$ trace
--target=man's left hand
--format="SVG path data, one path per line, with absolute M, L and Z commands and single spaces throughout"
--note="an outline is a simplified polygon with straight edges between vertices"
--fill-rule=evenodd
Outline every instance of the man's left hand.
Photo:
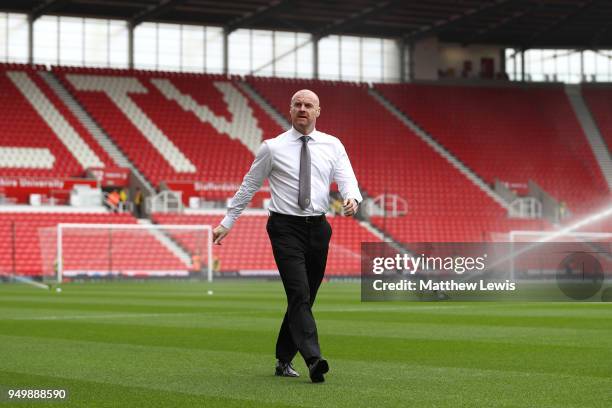
M 343 207 L 343 214 L 346 216 L 352 216 L 356 214 L 358 207 L 357 201 L 354 199 L 351 198 L 344 200 Z

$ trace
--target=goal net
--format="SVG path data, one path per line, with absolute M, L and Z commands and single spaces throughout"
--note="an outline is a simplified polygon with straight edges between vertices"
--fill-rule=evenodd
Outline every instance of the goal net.
M 161 277 L 204 278 L 213 281 L 212 225 L 119 224 L 60 224 L 54 228 L 41 228 L 39 232 L 43 277 L 49 280 L 60 282 L 67 278 L 142 278 Z

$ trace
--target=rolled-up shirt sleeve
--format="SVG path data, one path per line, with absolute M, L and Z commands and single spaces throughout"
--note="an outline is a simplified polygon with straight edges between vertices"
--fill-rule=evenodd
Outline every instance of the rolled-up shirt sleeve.
M 343 198 L 344 199 L 353 198 L 357 200 L 358 204 L 362 202 L 363 199 L 360 193 L 357 180 L 346 151 L 343 145 L 340 142 L 339 147 L 338 156 L 334 171 L 334 181 L 338 184 L 339 190 Z
M 265 140 L 261 145 L 251 166 L 244 178 L 240 187 L 231 200 L 226 215 L 220 224 L 226 228 L 231 229 L 235 222 L 246 207 L 255 193 L 259 190 L 262 185 L 264 180 L 269 176 L 272 166 L 272 159 L 270 149 Z

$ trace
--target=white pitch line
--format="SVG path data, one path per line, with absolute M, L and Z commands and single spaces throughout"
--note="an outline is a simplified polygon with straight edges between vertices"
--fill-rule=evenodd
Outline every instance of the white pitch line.
M 83 315 L 61 316 L 42 316 L 32 317 L 12 318 L 7 319 L 9 320 L 67 320 L 90 319 L 124 318 L 154 317 L 169 316 L 174 316 L 193 315 L 198 313 L 149 313 L 145 314 L 116 314 L 94 315 Z
M 46 316 L 5 318 L 8 320 L 68 320 L 91 319 L 124 318 L 156 317 L 161 317 L 170 316 L 174 317 L 181 316 L 210 315 L 219 316 L 219 315 L 248 314 L 253 314 L 258 312 L 250 313 L 239 310 L 235 311 L 229 312 L 216 312 L 212 313 L 206 312 L 172 313 L 160 313 L 126 314 L 84 315 L 60 316 Z M 4 319 L 0 315 L 0 320 Z
M 51 316 L 20 317 L 6 318 L 6 320 L 29 321 L 50 321 L 96 319 L 131 318 L 156 317 L 172 316 L 173 317 L 205 314 L 209 313 L 195 312 L 191 313 L 153 313 L 131 314 L 78 315 L 66 316 L 59 316 L 55 315 Z M 409 307 L 379 308 L 366 307 L 358 308 L 343 308 L 339 309 L 321 308 L 315 308 L 315 312 L 378 312 L 383 313 L 393 311 L 418 312 L 425 310 L 438 310 L 445 309 L 449 311 L 468 307 L 464 305 L 457 305 L 455 306 L 431 306 Z M 244 311 L 234 311 L 232 312 L 220 312 L 210 313 L 216 315 L 223 315 L 244 314 Z
M 417 312 L 425 310 L 453 310 L 461 308 L 466 308 L 466 305 L 457 305 L 455 306 L 430 306 L 408 307 L 380 308 L 365 307 L 357 308 L 344 308 L 340 309 L 322 308 L 315 308 L 315 312 L 379 312 L 398 311 Z

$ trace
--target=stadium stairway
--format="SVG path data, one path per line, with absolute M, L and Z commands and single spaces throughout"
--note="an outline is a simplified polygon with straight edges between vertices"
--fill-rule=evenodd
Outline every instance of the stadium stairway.
M 261 213 L 245 212 L 236 223 L 222 245 L 214 247 L 214 256 L 220 261 L 220 273 L 238 272 L 244 275 L 255 274 L 276 274 L 277 267 L 273 257 L 272 250 L 266 231 L 267 215 Z M 366 226 L 347 217 L 337 216 L 331 216 L 327 218 L 333 230 L 327 263 L 327 276 L 357 276 L 361 268 L 361 260 L 360 255 L 362 242 L 381 242 L 381 237 Z M 155 213 L 151 216 L 154 223 L 161 224 L 217 225 L 223 216 L 219 214 L 173 214 Z M 172 238 L 189 251 L 194 252 L 195 244 L 193 236 L 177 236 Z
M 597 127 L 601 134 L 610 154 L 612 154 L 612 89 L 609 85 L 599 84 L 581 84 L 581 93 L 586 104 L 595 121 Z
M 86 143 L 83 140 L 73 126 L 66 119 L 60 110 L 50 101 L 42 90 L 37 85 L 27 72 L 9 71 L 6 74 L 38 114 L 52 130 L 53 132 L 73 154 L 82 168 L 95 167 L 104 167 L 104 163 L 94 150 Z
M 131 172 L 139 181 L 142 187 L 150 194 L 154 193 L 154 188 L 142 174 L 139 170 L 112 141 L 104 131 L 93 119 L 83 107 L 61 83 L 52 72 L 46 71 L 39 71 L 38 73 L 56 95 L 96 140 L 99 144 L 116 163 L 122 167 L 129 168 Z
M 609 189 L 563 87 L 556 84 L 539 84 L 535 85 L 507 84 L 472 86 L 461 84 L 424 84 L 375 85 L 378 89 L 389 100 L 409 116 L 488 183 L 493 184 L 497 179 L 520 191 L 526 192 L 528 183 L 531 179 L 556 200 L 565 203 L 572 216 L 567 222 L 592 213 L 611 201 Z
M 224 200 L 235 192 L 222 186 L 240 184 L 261 141 L 277 135 L 283 128 L 242 90 L 235 79 L 219 75 L 115 70 L 56 67 L 54 73 L 75 98 L 149 181 L 156 187 L 162 182 L 191 182 L 205 180 L 211 187 L 200 191 L 202 199 Z M 257 199 L 262 199 L 269 195 L 264 189 Z
M 577 117 L 588 142 L 599 166 L 608 184 L 608 188 L 612 191 L 612 160 L 610 153 L 596 124 L 593 117 L 586 104 L 582 94 L 580 85 L 571 85 L 569 84 L 565 86 L 565 91 L 572 107 Z
M 282 113 L 277 110 L 275 106 L 270 103 L 252 86 L 247 82 L 242 80 L 237 82 L 238 86 L 267 113 L 278 123 L 281 128 L 286 129 L 290 128 L 291 124 Z M 373 235 L 377 237 L 382 241 L 388 242 L 392 247 L 401 252 L 405 251 L 404 247 L 387 232 L 380 227 L 374 224 L 368 219 L 362 219 L 359 222 L 363 228 L 367 229 Z
M 260 95 L 247 81 L 239 80 L 235 82 L 238 87 L 254 101 L 278 124 L 281 129 L 287 129 L 291 128 L 291 124 L 286 118 L 286 117 L 279 112 Z
M 396 242 L 425 242 L 429 239 L 444 242 L 459 242 L 489 240 L 493 233 L 506 233 L 518 224 L 507 218 L 507 209 L 476 186 L 387 109 L 372 97 L 364 84 L 328 81 L 247 77 L 246 81 L 273 106 L 279 111 L 284 111 L 291 89 L 310 88 L 319 94 L 323 101 L 324 114 L 320 119 L 321 128 L 341 137 L 349 155 L 361 187 L 372 198 L 389 193 L 397 194 L 408 202 L 408 216 L 387 218 L 376 216 L 370 217 L 370 223 Z M 540 222 L 522 222 L 521 227 L 543 229 Z
M 208 160 L 207 165 L 196 166 L 201 159 L 198 154 L 203 153 L 194 149 L 193 144 L 203 145 L 206 154 L 219 151 L 228 154 L 230 150 L 230 140 L 235 140 L 242 147 L 254 153 L 262 139 L 262 130 L 253 115 L 249 115 L 249 104 L 232 85 L 230 81 L 208 76 L 173 75 L 164 73 L 154 74 L 136 71 L 127 75 L 118 75 L 111 72 L 90 72 L 78 70 L 74 73 L 62 73 L 62 80 L 69 83 L 69 87 L 93 114 L 100 117 L 103 126 L 111 128 L 110 135 L 119 142 L 125 143 L 127 147 L 131 147 L 120 133 L 128 132 L 141 141 L 141 150 L 149 145 L 147 141 L 155 147 L 155 164 L 158 168 L 165 160 L 171 169 L 165 177 L 179 177 L 182 172 L 189 178 L 197 177 L 200 167 L 210 167 L 212 163 Z M 93 92 L 107 92 L 114 104 L 94 105 Z M 195 81 L 200 85 L 194 92 L 193 85 Z M 220 148 L 215 151 L 213 144 Z M 148 167 L 146 162 L 141 167 Z
M 127 212 L 122 214 L 99 212 L 0 212 L 0 234 L 4 237 L 0 242 L 0 276 L 13 274 L 31 276 L 53 276 L 57 241 L 56 227 L 58 223 L 135 225 L 137 220 Z M 65 234 L 63 241 L 65 250 L 63 255 L 64 267 L 68 270 L 86 270 L 107 272 L 110 267 L 107 249 L 112 244 L 112 267 L 114 271 L 155 270 L 161 269 L 174 270 L 186 270 L 186 262 L 149 234 L 140 235 L 136 238 L 130 234 L 114 234 L 112 240 L 107 232 L 103 230 L 99 233 L 91 231 Z
M 171 252 L 178 258 L 187 266 L 191 265 L 191 257 L 189 253 L 176 242 L 174 240 L 167 232 L 155 229 L 151 229 L 150 232 L 153 237 L 161 244 Z M 144 225 L 154 225 L 149 219 L 139 219 L 137 224 Z
M 431 135 L 419 126 L 404 112 L 399 109 L 394 105 L 380 92 L 376 88 L 372 87 L 367 90 L 371 96 L 395 116 L 415 134 L 419 137 L 452 165 L 462 174 L 501 206 L 510 211 L 508 203 L 501 197 L 478 175 L 454 155 L 446 149 Z
M 37 74 L 43 67 L 20 65 L 0 64 L 0 121 L 4 124 L 0 133 L 0 166 L 3 175 L 21 176 L 66 177 L 80 176 L 87 167 L 103 167 L 115 165 L 113 159 L 98 145 L 96 141 L 67 110 Z

